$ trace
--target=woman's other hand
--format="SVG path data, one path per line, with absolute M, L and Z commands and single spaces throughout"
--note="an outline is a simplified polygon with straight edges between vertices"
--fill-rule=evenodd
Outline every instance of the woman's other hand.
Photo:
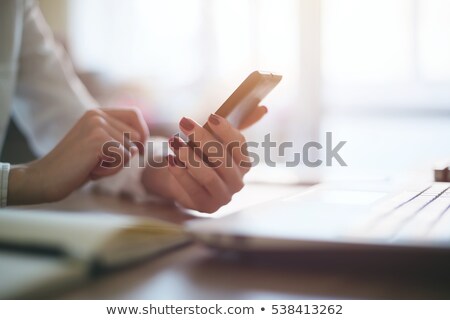
M 55 201 L 65 197 L 88 181 L 97 179 L 115 174 L 135 155 L 141 151 L 134 142 L 139 142 L 138 146 L 143 145 L 149 135 L 148 128 L 139 110 L 132 108 L 124 109 L 95 109 L 87 111 L 52 151 L 41 159 L 22 165 L 12 166 L 10 173 L 8 187 L 8 205 L 28 204 Z M 122 155 L 114 158 L 113 155 Z

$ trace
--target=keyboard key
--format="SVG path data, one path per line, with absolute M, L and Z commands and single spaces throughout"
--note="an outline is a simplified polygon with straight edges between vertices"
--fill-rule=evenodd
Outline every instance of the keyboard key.
M 413 218 L 415 214 L 430 203 L 434 198 L 434 196 L 419 196 L 413 200 L 401 206 L 400 208 L 396 209 L 375 223 L 372 228 L 368 230 L 369 236 L 377 238 L 384 238 L 389 239 L 393 237 L 408 220 Z
M 434 225 L 436 223 L 437 223 L 441 216 L 447 209 L 450 204 L 450 198 L 443 198 L 439 197 L 426 206 L 425 208 L 421 210 L 403 226 L 402 226 L 400 230 L 395 236 L 395 240 L 403 241 L 414 240 L 424 240 L 427 234 Z
M 436 196 L 439 195 L 444 192 L 449 188 L 449 183 L 441 182 L 436 182 L 429 188 L 425 190 L 422 194 L 423 195 L 432 195 Z
M 351 232 L 347 235 L 352 238 L 367 239 L 382 241 L 428 241 L 430 230 L 434 230 L 436 224 L 440 224 L 443 216 L 443 212 L 447 212 L 450 204 L 450 183 L 434 183 L 430 186 L 414 191 L 406 191 L 399 194 L 376 206 L 367 221 L 355 227 L 354 231 Z M 437 234 L 445 234 L 446 231 L 439 231 L 441 227 L 433 231 Z M 450 230 L 443 228 L 446 230 L 450 240 Z

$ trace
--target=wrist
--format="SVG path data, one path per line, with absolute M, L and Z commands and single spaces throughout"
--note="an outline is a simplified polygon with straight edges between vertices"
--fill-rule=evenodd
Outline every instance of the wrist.
M 28 164 L 23 164 L 21 165 L 17 165 L 11 166 L 9 174 L 7 200 L 8 205 L 21 205 L 38 203 L 42 202 L 46 202 L 44 195 L 42 183 L 38 180 L 39 173 L 34 173 L 32 167 Z

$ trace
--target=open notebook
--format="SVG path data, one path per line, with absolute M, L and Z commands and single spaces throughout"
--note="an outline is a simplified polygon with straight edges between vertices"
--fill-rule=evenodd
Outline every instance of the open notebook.
M 188 238 L 179 226 L 153 219 L 104 213 L 73 213 L 53 211 L 34 211 L 2 209 L 0 213 L 0 298 L 17 297 L 36 291 L 41 287 L 52 287 L 52 283 L 59 286 L 69 282 L 73 283 L 88 277 L 91 268 L 110 268 L 122 266 L 159 253 L 163 251 L 188 242 Z

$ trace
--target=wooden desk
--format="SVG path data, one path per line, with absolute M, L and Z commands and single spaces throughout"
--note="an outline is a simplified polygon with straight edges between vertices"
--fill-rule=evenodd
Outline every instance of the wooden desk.
M 308 262 L 293 265 L 236 260 L 219 256 L 213 251 L 197 244 L 193 244 L 127 268 L 96 277 L 90 282 L 56 297 L 63 299 L 326 299 L 330 298 L 339 299 L 353 298 L 372 299 L 417 299 L 450 298 L 450 292 L 445 280 L 439 279 L 431 280 L 427 277 L 406 276 L 399 272 L 357 272 L 345 268 L 335 269 L 332 265 L 322 266 L 310 266 Z M 95 195 L 80 192 L 59 203 L 35 206 L 37 208 L 77 211 L 106 211 L 137 215 L 146 215 L 177 223 L 195 218 L 172 207 L 159 205 L 139 204 L 106 196 Z M 243 207 L 274 198 L 299 192 L 305 188 L 300 186 L 250 185 L 238 195 L 231 205 L 224 207 L 218 214 L 223 215 Z

